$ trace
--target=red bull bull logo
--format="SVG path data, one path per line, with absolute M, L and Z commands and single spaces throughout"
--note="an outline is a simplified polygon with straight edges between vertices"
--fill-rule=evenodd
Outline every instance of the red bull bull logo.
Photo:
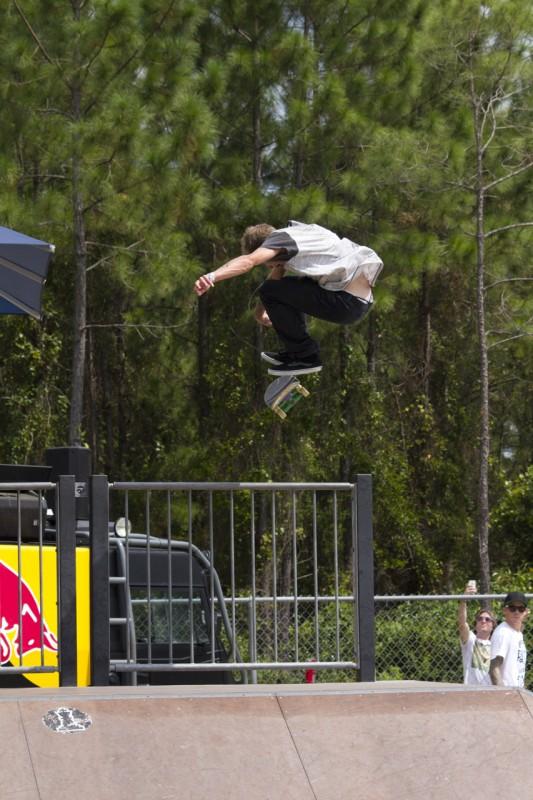
M 19 661 L 26 655 L 34 651 L 58 651 L 58 643 L 57 638 L 44 619 L 40 606 L 31 588 L 22 577 L 4 562 L 0 560 L 0 665 Z
M 18 545 L 0 542 L 0 685 L 12 685 L 8 671 L 10 666 L 18 669 L 21 683 L 46 688 L 58 687 L 59 683 L 57 556 L 56 545 L 35 546 L 23 544 L 19 551 Z M 79 547 L 76 551 L 76 606 L 78 685 L 85 686 L 90 685 L 90 585 L 89 552 L 88 547 Z

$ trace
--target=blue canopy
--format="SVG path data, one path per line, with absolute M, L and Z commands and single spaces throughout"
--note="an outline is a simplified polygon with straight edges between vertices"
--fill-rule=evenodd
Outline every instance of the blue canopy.
M 42 291 L 47 275 L 49 263 L 55 247 L 48 243 L 0 226 L 0 314 L 27 314 L 39 319 L 41 315 L 41 303 Z

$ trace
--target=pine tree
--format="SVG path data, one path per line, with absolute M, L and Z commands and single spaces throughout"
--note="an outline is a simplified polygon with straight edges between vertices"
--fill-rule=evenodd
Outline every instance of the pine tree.
M 452 53 L 458 67 L 451 100 L 457 109 L 470 115 L 464 160 L 461 164 L 450 165 L 447 177 L 448 184 L 465 195 L 464 211 L 467 216 L 459 224 L 473 244 L 475 307 L 478 350 L 479 432 L 477 508 L 477 529 L 482 591 L 490 591 L 489 515 L 490 511 L 491 405 L 498 392 L 490 387 L 497 385 L 497 361 L 491 369 L 489 354 L 491 347 L 505 344 L 504 340 L 531 335 L 530 319 L 531 305 L 525 301 L 526 233 L 533 223 L 531 204 L 523 201 L 523 189 L 533 168 L 532 127 L 525 111 L 531 94 L 531 72 L 527 34 L 532 19 L 529 4 L 518 1 L 506 4 L 494 3 L 481 7 L 474 5 L 463 10 L 459 26 L 451 25 L 448 31 L 448 54 Z M 510 337 L 504 332 L 511 326 Z
M 198 171 L 209 150 L 212 132 L 211 118 L 196 88 L 194 35 L 203 10 L 187 0 L 167 2 L 88 3 L 76 0 L 52 14 L 40 2 L 12 3 L 8 15 L 10 49 L 4 56 L 9 83 L 5 97 L 10 129 L 4 140 L 12 159 L 9 167 L 11 186 L 20 186 L 16 203 L 11 201 L 8 214 L 15 220 L 30 213 L 47 231 L 58 251 L 49 290 L 54 293 L 55 307 L 69 310 L 73 325 L 70 397 L 69 443 L 80 444 L 86 429 L 84 392 L 87 370 L 87 331 L 92 331 L 92 402 L 96 399 L 97 386 L 112 385 L 119 376 L 125 342 L 123 325 L 143 326 L 147 321 L 143 306 L 157 306 L 173 292 L 186 265 L 187 229 L 198 216 L 204 200 Z M 117 444 L 102 424 L 100 433 L 111 452 Z M 168 324 L 166 319 L 148 317 L 153 330 Z M 120 390 L 114 384 L 106 394 L 120 398 Z M 101 411 L 109 412 L 114 400 L 108 396 Z

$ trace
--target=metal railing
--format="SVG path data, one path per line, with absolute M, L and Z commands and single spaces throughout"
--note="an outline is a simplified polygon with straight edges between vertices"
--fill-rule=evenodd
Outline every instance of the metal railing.
M 101 523 L 93 519 L 91 536 L 97 551 L 108 547 L 107 525 L 104 535 L 104 520 L 109 518 L 108 498 L 124 517 L 131 521 L 132 528 L 146 532 L 146 587 L 148 659 L 137 660 L 129 647 L 126 659 L 109 659 L 109 653 L 102 656 L 96 680 L 104 680 L 105 664 L 117 672 L 241 671 L 357 669 L 362 677 L 373 679 L 374 670 L 371 499 L 371 476 L 360 476 L 352 483 L 184 483 L 120 482 L 108 486 L 104 476 L 93 476 L 91 483 L 91 508 L 100 509 Z M 168 658 L 152 660 L 151 634 L 152 606 L 160 605 L 161 597 L 152 597 L 151 552 L 155 547 L 171 549 L 177 538 L 190 549 L 188 589 L 191 639 L 187 659 L 177 662 L 170 652 Z M 193 607 L 192 553 L 195 548 L 207 554 L 206 580 L 208 597 L 217 599 L 209 606 L 209 657 L 199 661 L 195 658 Z M 240 654 L 239 608 L 244 607 L 242 594 L 248 594 L 247 607 L 248 633 L 245 637 L 247 661 Z M 333 647 L 323 645 L 320 632 L 323 615 L 330 617 L 334 632 Z M 259 654 L 258 631 L 269 627 L 270 649 Z M 224 639 L 226 657 L 222 660 L 216 622 L 220 612 L 223 623 L 220 639 Z M 168 613 L 169 637 L 172 623 L 172 579 L 169 572 L 167 587 L 170 605 Z M 110 576 L 94 573 L 103 593 Z M 128 550 L 131 535 L 127 526 L 123 546 Z M 303 621 L 311 607 L 313 622 Z M 311 626 L 313 643 L 310 648 L 307 633 Z M 341 623 L 341 605 L 348 610 Z M 216 590 L 220 584 L 224 596 Z
M 468 615 L 472 628 L 476 609 L 491 603 L 495 614 L 500 619 L 499 610 L 504 594 L 485 595 L 416 595 L 376 596 L 375 600 L 376 680 L 413 680 L 462 683 L 463 671 L 457 623 L 457 602 L 463 598 L 468 604 Z M 337 597 L 299 597 L 300 629 L 300 647 L 309 657 L 316 657 L 316 627 L 319 627 L 321 661 L 330 660 L 331 668 L 318 676 L 318 680 L 343 682 L 358 679 L 353 669 L 337 669 L 337 653 L 340 646 L 341 657 L 350 647 L 350 620 L 354 603 L 353 597 L 342 595 Z M 271 613 L 273 597 L 261 597 L 256 606 L 256 618 L 251 615 L 251 597 L 238 597 L 237 602 L 237 635 L 242 649 L 252 661 L 252 644 L 255 638 L 258 659 L 267 662 L 273 649 Z M 304 676 L 301 671 L 264 671 L 253 677 L 259 682 L 302 682 Z M 528 652 L 533 653 L 533 626 L 526 623 L 524 635 Z M 332 605 L 339 602 L 341 626 L 335 627 Z M 533 691 L 533 664 L 526 676 L 526 687 Z M 291 661 L 291 642 L 287 641 L 289 654 L 284 660 Z M 317 601 L 319 606 L 318 625 L 315 608 Z M 289 604 L 293 598 L 283 598 Z M 532 600 L 533 595 L 525 595 Z M 251 633 L 255 626 L 255 636 Z M 277 599 L 280 606 L 282 598 Z
M 42 612 L 45 587 L 43 562 L 44 524 L 42 510 L 44 506 L 44 492 L 55 489 L 55 485 L 48 483 L 1 483 L 0 490 L 4 517 L 3 526 L 9 543 L 4 545 L 0 563 L 0 666 L 3 674 L 45 673 L 58 672 L 58 666 L 45 666 L 45 651 L 52 648 L 53 642 Z M 22 552 L 23 542 L 28 537 L 28 528 L 37 540 L 37 563 L 32 587 L 23 576 Z M 37 651 L 39 664 L 29 665 L 27 656 Z
M 324 680 L 333 681 L 358 680 L 358 672 L 355 665 L 350 662 L 353 644 L 353 621 L 357 614 L 357 598 L 353 595 L 332 594 L 331 595 L 298 596 L 298 610 L 299 652 L 305 663 L 305 671 L 321 672 Z M 265 664 L 274 662 L 275 668 L 266 667 L 259 673 L 251 673 L 252 682 L 301 682 L 303 678 L 302 667 L 295 664 L 295 650 L 293 638 L 288 634 L 280 641 L 275 638 L 275 622 L 278 617 L 278 628 L 282 627 L 280 620 L 294 617 L 294 598 L 279 596 L 263 596 L 257 599 L 254 612 L 250 597 L 237 598 L 237 629 L 242 651 L 247 652 L 250 662 L 259 661 Z
M 368 476 L 359 476 L 353 484 L 173 484 L 109 484 L 105 476 L 92 476 L 91 555 L 92 674 L 94 683 L 109 683 L 109 672 L 164 671 L 246 671 L 253 681 L 302 681 L 302 670 L 313 669 L 321 672 L 320 680 L 353 680 L 374 678 L 374 624 L 376 678 L 462 682 L 462 663 L 457 631 L 457 600 L 465 599 L 472 619 L 474 606 L 492 601 L 497 614 L 502 595 L 405 595 L 372 597 L 371 485 Z M 0 675 L 59 672 L 62 686 L 76 683 L 75 508 L 75 479 L 66 475 L 54 483 L 0 483 L 0 495 L 10 495 L 14 504 L 9 540 L 10 560 L 0 559 Z M 137 521 L 137 528 L 144 531 L 147 586 L 132 599 L 127 552 L 133 533 L 115 543 L 121 556 L 125 615 L 109 619 L 109 494 L 125 515 Z M 207 596 L 214 599 L 207 609 L 207 661 L 196 663 L 195 637 L 201 600 L 194 595 L 191 558 L 185 596 L 173 596 L 170 561 L 164 595 L 155 586 L 151 565 L 154 554 L 162 549 L 170 555 L 177 550 L 192 554 L 205 572 Z M 49 542 L 43 518 L 39 512 L 31 537 L 36 566 L 31 587 L 25 577 L 24 497 L 31 491 L 37 509 L 44 505 L 44 493 L 55 492 L 56 526 Z M 166 664 L 138 658 L 137 643 L 140 638 L 150 644 L 161 622 L 155 608 L 163 611 L 169 632 L 181 626 L 189 638 L 185 660 L 175 663 L 172 652 L 173 632 L 166 636 L 169 646 Z M 57 628 L 43 611 L 49 586 L 43 563 L 47 547 L 57 554 L 58 604 Z M 126 619 L 129 642 L 122 659 L 110 660 L 109 626 L 119 627 Z M 46 650 L 56 646 L 49 634 L 52 627 L 56 630 L 59 665 L 50 665 Z M 524 634 L 529 653 L 533 652 L 533 625 L 526 623 Z M 533 667 L 526 673 L 526 687 L 533 690 Z M 16 586 L 7 599 L 8 583 Z M 28 649 L 34 653 L 28 664 Z
M 0 559 L 0 675 L 15 675 L 60 673 L 60 684 L 69 686 L 76 681 L 76 642 L 75 629 L 70 622 L 75 616 L 75 580 L 74 481 L 63 477 L 58 483 L 42 482 L 0 483 L 0 495 L 2 502 L 2 548 Z M 57 508 L 61 508 L 57 520 L 57 534 L 50 543 L 46 539 L 46 505 L 45 496 L 48 492 L 55 494 Z M 50 626 L 45 617 L 45 598 L 53 581 L 58 601 Z M 54 552 L 54 574 L 44 567 L 50 547 Z M 24 551 L 25 542 L 32 542 L 30 563 L 30 554 Z M 50 652 L 55 656 L 51 659 L 46 657 Z
M 485 595 L 403 595 L 375 597 L 376 657 L 376 680 L 412 680 L 461 683 L 463 679 L 462 661 L 457 624 L 457 602 L 464 598 L 472 627 L 476 609 L 491 603 L 497 618 L 503 594 Z M 328 662 L 330 668 L 322 670 L 317 679 L 321 681 L 352 681 L 358 678 L 353 668 L 338 668 L 351 652 L 351 622 L 355 603 L 352 595 L 298 597 L 300 653 L 307 659 L 306 668 L 313 669 L 316 661 Z M 304 671 L 294 666 L 294 645 L 290 636 L 278 645 L 278 659 L 274 669 L 266 667 L 272 661 L 275 644 L 273 616 L 274 596 L 256 597 L 255 616 L 252 612 L 252 597 L 235 597 L 235 625 L 236 637 L 249 666 L 258 661 L 264 665 L 261 671 L 252 670 L 250 677 L 253 683 L 303 682 Z M 287 613 L 281 609 L 293 606 L 294 598 L 277 596 L 278 615 Z M 533 630 L 526 624 L 524 634 L 528 651 L 533 653 Z M 533 691 L 533 666 L 526 675 L 526 687 Z M 337 604 L 339 608 L 340 625 L 336 625 Z M 229 614 L 232 600 L 226 599 Z M 290 664 L 285 670 L 281 666 L 283 662 Z M 138 628 L 140 636 L 146 632 Z

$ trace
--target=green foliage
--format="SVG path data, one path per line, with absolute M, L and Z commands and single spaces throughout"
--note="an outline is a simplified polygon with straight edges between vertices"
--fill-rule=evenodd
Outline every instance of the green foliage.
M 508 567 L 517 563 L 533 563 L 533 466 L 526 471 L 518 475 L 515 479 L 506 481 L 500 501 L 493 509 L 491 519 L 493 536 L 500 555 L 500 562 Z
M 51 4 L 28 0 L 23 7 L 34 37 L 12 3 L 3 18 L 0 153 L 2 223 L 56 243 L 56 253 L 45 292 L 45 323 L 40 327 L 29 320 L 0 319 L 0 448 L 3 460 L 39 461 L 46 447 L 65 443 L 71 399 L 78 256 L 72 202 L 77 164 L 87 253 L 87 340 L 82 437 L 94 452 L 95 468 L 115 479 L 352 480 L 359 471 L 374 474 L 376 584 L 379 592 L 448 590 L 477 570 L 476 524 L 479 447 L 479 361 L 476 318 L 475 159 L 468 75 L 498 125 L 486 153 L 486 181 L 500 179 L 521 163 L 525 170 L 494 185 L 486 198 L 486 230 L 521 224 L 486 238 L 487 283 L 486 298 L 492 419 L 491 485 L 492 564 L 498 573 L 531 562 L 533 417 L 530 390 L 533 379 L 532 299 L 529 250 L 531 122 L 528 116 L 531 88 L 531 6 L 523 0 L 435 4 L 425 0 L 377 4 L 362 0 L 299 3 L 277 0 L 201 3 L 180 0 L 164 10 L 155 0 Z M 269 379 L 256 354 L 278 346 L 273 333 L 257 329 L 250 312 L 263 274 L 259 268 L 238 281 L 224 283 L 198 302 L 192 292 L 193 279 L 236 254 L 243 227 L 261 220 L 282 227 L 291 219 L 318 222 L 375 249 L 386 262 L 372 313 L 359 327 L 343 329 L 312 321 L 327 367 L 304 382 L 311 391 L 283 424 L 264 407 L 262 396 Z M 258 530 L 259 543 L 270 535 L 267 528 Z
M 445 611 L 439 602 L 403 602 L 393 609 L 388 609 L 376 618 L 376 667 L 378 680 L 417 680 L 451 682 L 458 683 L 462 682 L 462 665 L 456 618 L 457 614 L 456 604 L 447 604 Z
M 3 330 L 2 343 L 4 355 L 0 367 L 1 400 L 0 405 L 0 427 L 5 432 L 2 447 L 2 462 L 31 463 L 36 454 L 42 457 L 45 448 L 61 434 L 61 428 L 65 424 L 68 400 L 61 390 L 58 358 L 61 348 L 61 337 L 52 321 L 42 327 L 33 320 L 20 318 L 3 318 L 2 323 Z
M 533 568 L 530 562 L 524 562 L 524 566 L 519 566 L 512 568 L 503 568 L 493 573 L 493 592 L 501 594 L 505 594 L 511 591 L 521 591 L 527 594 L 533 593 Z

